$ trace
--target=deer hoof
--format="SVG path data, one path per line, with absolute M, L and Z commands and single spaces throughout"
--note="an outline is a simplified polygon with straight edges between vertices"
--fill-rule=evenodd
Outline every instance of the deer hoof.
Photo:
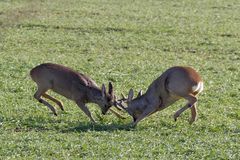
M 59 108 L 63 111 L 65 111 L 63 107 L 61 107 Z
M 137 124 L 138 123 L 132 122 L 131 125 L 132 128 L 135 128 Z
M 190 118 L 189 121 L 190 126 L 192 123 L 196 121 L 196 119 Z
M 180 116 L 178 114 L 174 114 L 174 116 L 173 117 L 175 122 L 178 120 L 176 119 Z

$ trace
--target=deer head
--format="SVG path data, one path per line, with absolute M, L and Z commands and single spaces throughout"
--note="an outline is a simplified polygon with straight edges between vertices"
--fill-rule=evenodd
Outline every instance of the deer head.
M 115 100 L 115 105 L 120 107 L 128 112 L 128 114 L 132 116 L 133 117 L 133 121 L 135 121 L 140 114 L 141 111 L 139 111 L 135 109 L 136 105 L 133 101 L 137 99 L 141 99 L 142 94 L 142 90 L 140 90 L 136 98 L 134 99 L 133 100 L 134 94 L 134 93 L 133 89 L 130 89 L 128 95 L 127 99 L 122 93 L 122 98 L 116 101 Z M 123 103 L 127 104 L 127 105 L 126 107 Z M 138 100 L 137 103 L 139 102 Z
M 115 98 L 113 90 L 113 87 L 111 82 L 109 82 L 109 89 L 107 93 L 106 88 L 104 84 L 102 84 L 101 93 L 101 102 L 100 100 L 99 104 L 101 108 L 102 114 L 104 114 L 105 115 L 111 106 L 113 106 L 115 102 Z

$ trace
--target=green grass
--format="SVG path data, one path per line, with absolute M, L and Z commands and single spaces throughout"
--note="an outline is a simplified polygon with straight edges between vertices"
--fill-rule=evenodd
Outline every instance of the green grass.
M 203 0 L 199 1 L 183 0 L 163 0 L 159 1 L 155 0 L 148 1 L 144 0 L 133 1 L 127 0 L 58 0 L 54 1 L 48 0 L 37 1 L 25 0 L 1 0 L 0 5 L 0 144 L 0 159 L 127 159 L 240 159 L 240 100 L 240 69 L 240 17 L 240 3 L 236 0 Z M 59 116 L 54 117 L 46 107 L 38 103 L 33 97 L 36 87 L 29 77 L 29 70 L 42 62 L 52 62 L 65 65 L 91 76 L 99 84 L 113 82 L 116 95 L 123 93 L 127 94 L 130 88 L 134 88 L 135 94 L 140 89 L 146 90 L 149 84 L 170 66 L 183 65 L 192 66 L 200 72 L 205 83 L 204 91 L 199 97 L 198 109 L 199 117 L 196 123 L 189 125 L 187 121 L 190 115 L 190 111 L 184 112 L 177 122 L 173 122 L 172 114 L 186 103 L 182 100 L 170 107 L 145 119 L 135 129 L 128 127 L 132 119 L 120 120 L 110 113 L 105 116 L 101 115 L 98 106 L 89 103 L 90 110 L 98 121 L 97 125 L 92 125 L 86 115 L 72 102 L 54 93 L 50 93 L 64 102 L 66 112 L 62 112 L 58 109 Z

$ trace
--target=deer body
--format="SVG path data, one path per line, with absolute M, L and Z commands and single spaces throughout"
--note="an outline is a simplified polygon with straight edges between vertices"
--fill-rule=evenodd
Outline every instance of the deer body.
M 201 78 L 199 74 L 193 69 L 189 67 L 172 67 L 166 71 L 150 85 L 145 94 L 140 95 L 136 98 L 132 100 L 133 96 L 133 90 L 131 89 L 128 96 L 127 103 L 128 107 L 125 108 L 120 104 L 121 108 L 122 106 L 133 118 L 133 125 L 136 125 L 139 121 L 152 114 L 169 106 L 178 100 L 182 98 L 186 99 L 188 102 L 184 107 L 177 111 L 174 115 L 174 119 L 176 120 L 182 112 L 191 107 L 192 118 L 191 116 L 190 123 L 195 121 L 197 116 L 196 107 L 197 98 L 196 97 L 203 89 L 203 83 Z
M 55 108 L 42 98 L 43 97 L 53 101 L 63 110 L 63 106 L 60 101 L 52 97 L 46 93 L 50 89 L 59 94 L 63 96 L 76 102 L 77 104 L 90 119 L 93 123 L 94 121 L 91 114 L 86 105 L 86 103 L 94 103 L 98 104 L 101 108 L 103 114 L 105 114 L 110 107 L 112 106 L 114 101 L 113 88 L 111 83 L 109 83 L 109 92 L 107 93 L 104 84 L 101 90 L 94 81 L 88 77 L 71 69 L 61 65 L 49 63 L 44 63 L 34 68 L 30 71 L 30 75 L 33 80 L 37 83 L 38 88 L 34 96 L 39 102 L 45 104 L 56 116 L 57 114 Z

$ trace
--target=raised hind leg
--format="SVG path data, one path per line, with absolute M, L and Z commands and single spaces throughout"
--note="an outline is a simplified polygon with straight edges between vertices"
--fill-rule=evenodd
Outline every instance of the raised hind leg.
M 191 108 L 192 116 L 191 120 L 190 118 L 190 123 L 194 122 L 196 118 L 197 114 L 196 110 L 196 106 L 195 105 L 197 101 L 197 98 L 196 97 L 192 95 L 187 95 L 189 96 L 184 97 L 187 101 L 188 99 L 188 102 L 184 107 L 180 109 L 176 112 L 175 112 L 174 116 L 174 120 L 176 121 L 178 117 L 179 117 L 181 113 L 185 111 L 186 109 Z

